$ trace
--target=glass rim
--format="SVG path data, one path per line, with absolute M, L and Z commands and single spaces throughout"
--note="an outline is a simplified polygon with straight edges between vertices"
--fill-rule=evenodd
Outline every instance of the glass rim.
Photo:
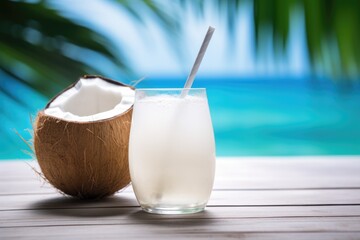
M 135 91 L 175 91 L 190 90 L 188 91 L 195 90 L 206 90 L 206 88 L 135 88 Z

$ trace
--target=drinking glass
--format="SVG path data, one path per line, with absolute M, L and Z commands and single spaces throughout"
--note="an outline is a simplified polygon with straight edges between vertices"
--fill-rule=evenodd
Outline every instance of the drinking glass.
M 129 162 L 132 185 L 138 202 L 143 210 L 150 213 L 167 214 L 177 214 L 194 213 L 204 210 L 210 196 L 213 186 L 215 170 L 215 144 L 213 130 L 206 93 L 206 89 L 196 88 L 189 89 L 137 89 L 135 95 L 135 102 L 133 110 L 129 144 Z

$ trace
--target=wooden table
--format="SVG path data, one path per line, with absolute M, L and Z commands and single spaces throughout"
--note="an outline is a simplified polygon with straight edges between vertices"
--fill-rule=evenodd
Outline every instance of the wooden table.
M 218 158 L 215 186 L 206 211 L 197 214 L 175 216 L 153 215 L 142 212 L 137 203 L 131 187 L 113 197 L 97 202 L 85 202 L 72 199 L 61 195 L 48 185 L 41 182 L 29 165 L 37 167 L 35 162 L 15 161 L 0 161 L 0 239 L 121 239 L 142 238 L 159 239 L 179 238 L 184 239 L 202 238 L 269 239 L 360 239 L 360 157 L 295 157 L 273 158 Z

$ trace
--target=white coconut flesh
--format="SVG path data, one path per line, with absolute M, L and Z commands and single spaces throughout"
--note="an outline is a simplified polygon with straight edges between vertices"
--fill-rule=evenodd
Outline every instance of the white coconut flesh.
M 81 78 L 76 84 L 56 97 L 44 111 L 45 114 L 69 121 L 86 122 L 96 121 L 110 118 L 122 114 L 132 107 L 134 103 L 135 93 L 132 88 L 112 83 L 100 78 L 95 78 L 87 79 Z

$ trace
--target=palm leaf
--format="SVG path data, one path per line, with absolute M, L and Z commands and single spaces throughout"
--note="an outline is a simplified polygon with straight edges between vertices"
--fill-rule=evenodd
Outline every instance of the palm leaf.
M 357 45 L 360 40 L 360 31 L 357 29 L 360 24 L 360 1 L 356 0 L 255 0 L 251 1 L 247 0 L 214 0 L 210 1 L 188 0 L 179 0 L 180 5 L 186 7 L 189 3 L 195 8 L 197 12 L 202 13 L 209 6 L 204 3 L 209 3 L 219 10 L 219 14 L 226 20 L 230 35 L 234 36 L 237 26 L 237 18 L 241 7 L 248 3 L 252 4 L 256 46 L 257 53 L 261 53 L 263 43 L 269 40 L 268 30 L 272 30 L 272 41 L 274 45 L 274 53 L 280 57 L 284 56 L 289 37 L 291 16 L 296 8 L 303 10 L 305 18 L 305 26 L 308 51 L 311 65 L 316 70 L 319 66 L 329 75 L 335 78 L 348 79 L 358 79 L 360 72 L 360 49 Z
M 254 16 L 256 39 L 259 44 L 259 33 L 263 30 L 264 26 L 271 26 L 273 30 L 274 44 L 274 49 L 279 51 L 278 46 L 286 47 L 289 31 L 289 27 L 290 17 L 296 7 L 304 10 L 308 51 L 310 56 L 311 65 L 315 67 L 320 65 L 324 69 L 326 73 L 337 77 L 356 78 L 360 73 L 360 51 L 356 43 L 360 41 L 360 34 L 358 28 L 360 21 L 360 1 L 352 0 L 260 0 L 254 0 Z M 339 56 L 336 56 L 338 51 Z
M 28 85 L 40 93 L 50 96 L 65 86 L 77 79 L 80 75 L 91 72 L 98 72 L 103 75 L 102 71 L 81 61 L 72 58 L 66 55 L 64 48 L 68 46 L 77 46 L 81 49 L 90 49 L 101 54 L 113 62 L 123 70 L 128 70 L 128 66 L 117 48 L 107 39 L 103 36 L 86 27 L 79 25 L 65 18 L 52 9 L 48 8 L 44 2 L 40 2 L 35 4 L 23 2 L 11 1 L 0 1 L 0 8 L 2 12 L 0 16 L 0 48 L 1 52 L 0 59 L 0 69 L 7 74 L 14 77 L 16 80 Z M 27 70 L 27 74 L 22 73 L 22 69 L 17 66 L 26 66 Z
M 125 53 L 107 38 L 93 30 L 68 19 L 47 5 L 45 1 L 34 3 L 15 1 L 0 1 L 1 12 L 0 17 L 0 70 L 41 93 L 50 96 L 82 74 L 87 73 L 107 74 L 94 66 L 68 55 L 64 49 L 68 46 L 75 46 L 79 49 L 90 50 L 100 54 L 119 67 L 120 71 L 127 72 L 132 71 L 126 61 Z M 356 46 L 360 39 L 360 32 L 357 28 L 360 23 L 360 1 L 354 0 L 253 0 L 253 13 L 257 50 L 261 51 L 262 41 L 266 41 L 266 36 L 263 32 L 268 28 L 272 29 L 275 53 L 283 53 L 288 42 L 291 14 L 296 6 L 304 9 L 308 49 L 311 63 L 314 67 L 322 65 L 324 69 L 333 74 L 337 73 L 348 76 L 358 76 L 360 67 L 360 48 Z M 178 54 L 182 53 L 174 39 L 181 29 L 180 15 L 163 7 L 162 2 L 147 0 L 140 1 L 122 0 L 115 1 L 140 23 L 146 25 L 146 19 L 144 15 L 151 15 L 167 34 L 168 40 L 172 43 Z M 228 31 L 233 35 L 237 27 L 237 17 L 241 8 L 247 0 L 236 0 L 230 1 L 215 0 L 210 1 L 227 20 Z M 209 2 L 197 0 L 179 0 L 172 2 L 184 10 L 189 3 L 202 15 Z M 25 74 L 23 68 L 18 66 L 26 66 Z

